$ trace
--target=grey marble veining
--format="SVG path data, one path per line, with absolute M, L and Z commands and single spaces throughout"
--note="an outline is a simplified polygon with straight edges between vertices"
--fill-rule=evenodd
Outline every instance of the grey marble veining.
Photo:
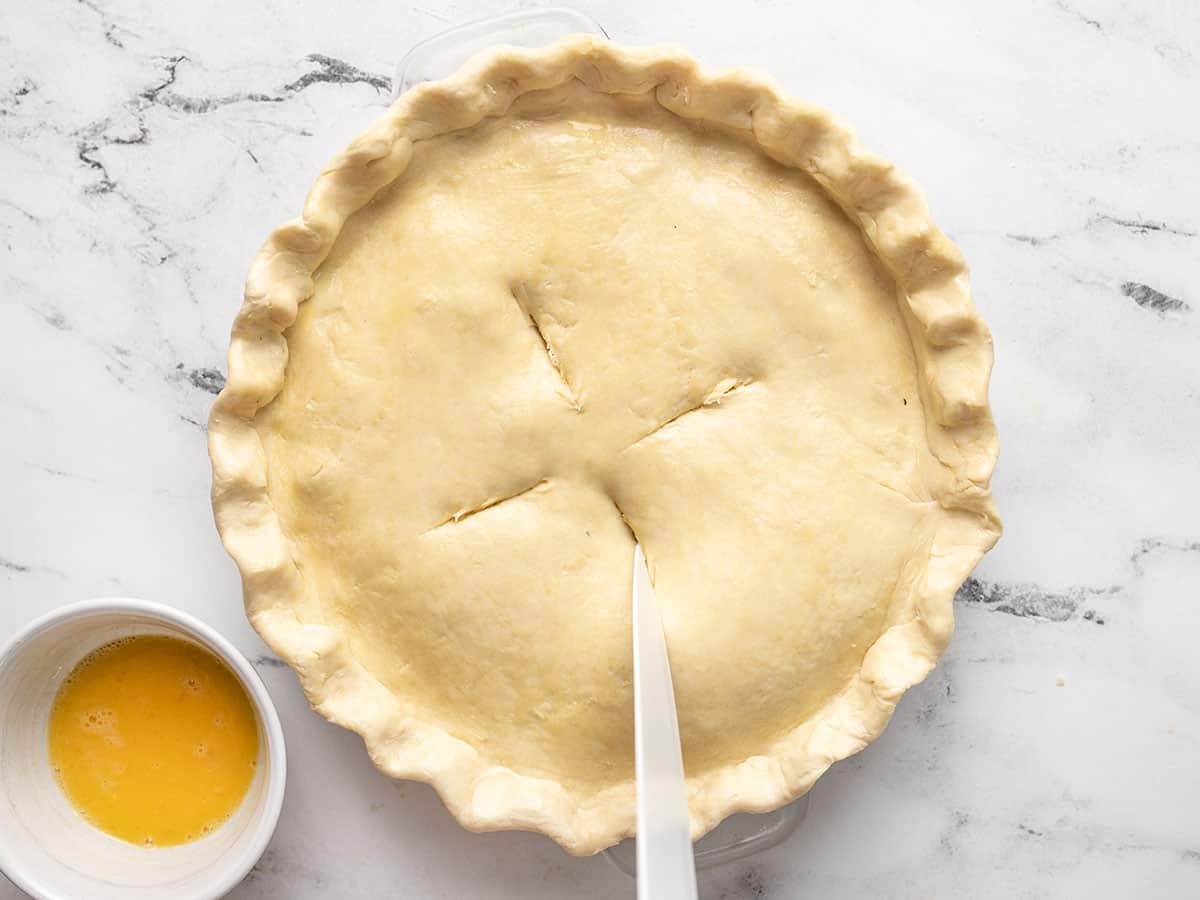
M 768 71 L 792 93 L 835 110 L 925 187 L 936 216 L 970 259 L 977 302 L 994 331 L 997 361 L 992 396 L 1003 448 L 994 486 L 1007 534 L 959 593 L 957 634 L 939 669 L 905 698 L 885 736 L 819 782 L 806 823 L 790 842 L 751 861 L 704 874 L 704 898 L 1200 896 L 1200 351 L 1200 5 L 1164 0 L 1029 0 L 1013 4 L 743 3 L 694 12 L 692 4 L 604 0 L 582 6 L 621 41 L 678 41 L 712 66 L 748 64 Z M 296 213 L 317 171 L 387 104 L 394 65 L 409 45 L 449 25 L 508 8 L 501 0 L 398 4 L 139 0 L 0 2 L 0 497 L 0 634 L 65 601 L 112 594 L 141 595 L 185 607 L 229 634 L 256 664 L 280 706 L 292 759 L 285 813 L 272 847 L 234 896 L 245 899 L 383 896 L 539 898 L 633 896 L 630 882 L 602 859 L 573 859 L 534 834 L 473 835 L 458 829 L 427 786 L 392 782 L 372 770 L 358 740 L 310 713 L 290 672 L 258 642 L 241 615 L 238 579 L 211 526 L 204 420 L 224 377 L 226 339 L 248 262 L 269 229 Z

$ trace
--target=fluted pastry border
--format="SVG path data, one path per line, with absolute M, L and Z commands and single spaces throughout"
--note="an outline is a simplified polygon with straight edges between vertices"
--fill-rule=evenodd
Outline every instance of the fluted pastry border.
M 954 592 L 1001 532 L 988 484 L 997 456 L 997 440 L 986 396 L 993 355 L 988 330 L 972 304 L 964 258 L 934 224 L 920 190 L 888 162 L 862 150 L 851 130 L 824 110 L 790 101 L 768 79 L 742 70 L 711 74 L 676 47 L 627 48 L 592 36 L 578 36 L 536 51 L 503 46 L 481 54 L 450 78 L 418 86 L 403 95 L 319 175 L 299 217 L 274 230 L 251 265 L 242 308 L 233 323 L 226 386 L 214 403 L 209 420 L 209 449 L 213 467 L 212 501 L 218 530 L 242 574 L 248 618 L 261 635 L 296 671 L 311 705 L 328 719 L 361 734 L 374 764 L 389 775 L 431 783 L 463 826 L 474 830 L 525 829 L 545 832 L 573 854 L 593 853 L 633 833 L 633 784 L 620 785 L 590 799 L 575 798 L 558 782 L 525 776 L 494 764 L 437 725 L 405 716 L 397 700 L 355 660 L 342 633 L 319 621 L 319 604 L 296 564 L 267 492 L 267 461 L 252 419 L 281 389 L 289 356 L 284 332 L 313 290 L 313 274 L 329 252 L 347 218 L 406 169 L 414 143 L 503 115 L 517 96 L 577 79 L 593 91 L 652 94 L 667 111 L 738 134 L 777 161 L 810 174 L 855 223 L 894 279 L 920 370 L 929 444 L 940 464 L 930 487 L 945 511 L 920 588 L 890 611 L 888 627 L 865 655 L 859 674 L 818 712 L 756 757 L 689 779 L 692 826 L 697 837 L 734 812 L 773 809 L 803 794 L 831 764 L 860 750 L 883 731 L 902 692 L 926 677 L 951 636 Z

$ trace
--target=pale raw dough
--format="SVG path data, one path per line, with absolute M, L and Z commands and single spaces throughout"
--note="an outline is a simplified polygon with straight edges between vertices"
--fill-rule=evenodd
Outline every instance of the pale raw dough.
M 629 601 L 633 535 L 643 542 L 664 616 L 697 833 L 733 810 L 774 806 L 802 792 L 832 760 L 855 750 L 881 730 L 900 691 L 924 675 L 949 633 L 948 596 L 999 531 L 985 486 L 995 447 L 985 399 L 962 411 L 938 387 L 936 367 L 987 383 L 986 333 L 972 312 L 948 328 L 952 339 L 926 346 L 911 291 L 814 174 L 767 156 L 755 134 L 703 116 L 680 117 L 651 89 L 615 91 L 572 78 L 515 89 L 506 114 L 419 136 L 375 195 L 329 240 L 286 338 L 286 376 L 247 411 L 225 395 L 214 410 L 215 500 L 224 538 L 243 566 L 253 621 L 298 670 L 317 708 L 364 734 L 375 761 L 392 773 L 434 781 L 467 826 L 540 828 L 576 852 L 594 852 L 632 829 L 632 716 Z M 583 38 L 557 49 L 565 58 L 638 69 L 633 53 Z M 222 495 L 221 459 L 262 470 L 240 497 Z M 250 290 L 241 325 L 275 336 Z M 235 327 L 231 390 L 244 352 Z M 513 81 L 538 55 L 512 56 Z M 287 273 L 272 276 L 279 295 L 291 290 Z M 955 562 L 949 573 L 931 571 L 942 556 Z

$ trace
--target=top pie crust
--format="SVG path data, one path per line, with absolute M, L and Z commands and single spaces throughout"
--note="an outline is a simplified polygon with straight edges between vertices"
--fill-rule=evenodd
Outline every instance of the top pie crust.
M 826 113 L 784 98 L 768 81 L 742 71 L 711 75 L 676 48 L 630 49 L 585 36 L 536 51 L 501 48 L 478 57 L 452 78 L 410 90 L 320 175 L 299 218 L 274 231 L 254 262 L 232 336 L 228 381 L 209 418 L 214 510 L 223 541 L 242 572 L 250 621 L 297 673 L 315 710 L 362 735 L 372 759 L 387 774 L 431 782 L 465 827 L 538 829 L 575 853 L 597 852 L 634 829 L 628 566 L 636 533 L 652 566 L 675 678 L 694 832 L 699 835 L 733 812 L 772 809 L 804 793 L 830 764 L 859 750 L 883 730 L 901 693 L 927 675 L 951 635 L 953 593 L 1001 531 L 988 487 L 998 448 L 987 402 L 991 340 L 972 304 L 961 254 L 935 227 L 918 189 Z

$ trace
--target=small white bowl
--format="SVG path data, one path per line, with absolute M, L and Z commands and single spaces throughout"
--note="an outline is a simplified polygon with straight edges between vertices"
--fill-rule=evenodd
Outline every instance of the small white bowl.
M 34 621 L 0 649 L 0 870 L 19 887 L 39 900 L 163 900 L 208 900 L 222 896 L 240 882 L 262 855 L 275 828 L 283 800 L 286 771 L 286 754 L 281 724 L 266 688 L 245 658 L 223 637 L 199 620 L 163 604 L 133 599 L 105 598 L 68 605 Z M 219 829 L 197 841 L 173 847 L 143 848 L 116 839 L 87 823 L 72 807 L 55 780 L 48 758 L 47 730 L 51 705 L 63 680 L 86 654 L 116 639 L 141 634 L 169 635 L 192 641 L 217 655 L 238 676 L 255 710 L 260 735 L 257 772 L 240 807 Z

